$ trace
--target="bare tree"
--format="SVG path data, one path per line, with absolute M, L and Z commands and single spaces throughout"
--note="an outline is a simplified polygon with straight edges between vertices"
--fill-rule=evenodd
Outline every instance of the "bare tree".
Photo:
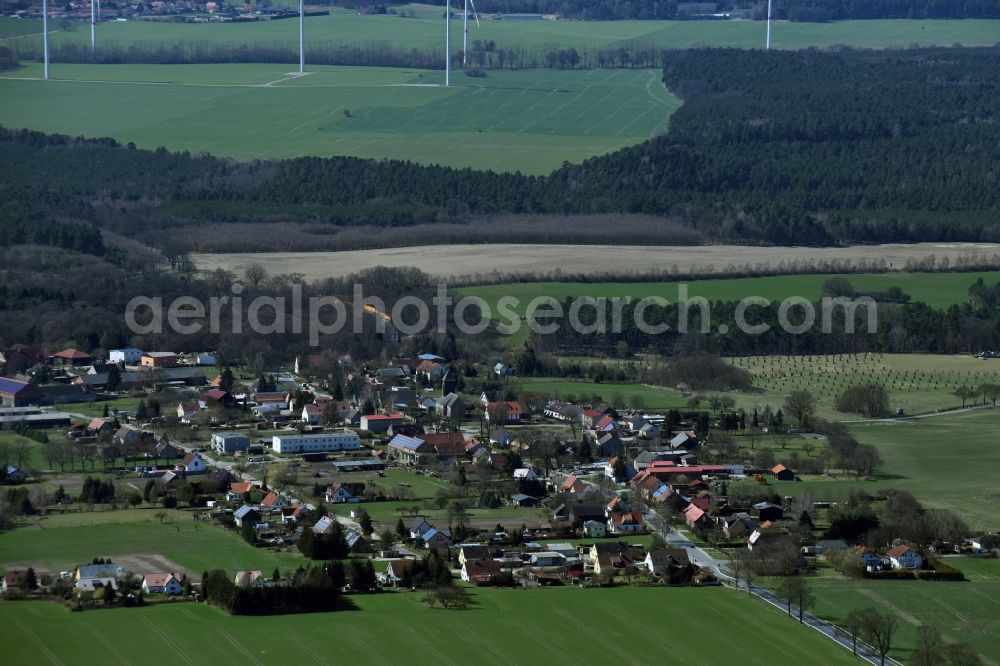
M 862 610 L 862 633 L 871 644 L 875 647 L 879 654 L 881 666 L 885 665 L 885 657 L 891 648 L 893 639 L 898 626 L 898 619 L 890 613 L 882 613 L 878 609 L 870 607 Z
M 244 275 L 248 282 L 255 288 L 259 286 L 268 276 L 267 270 L 262 265 L 254 262 L 247 267 Z
M 852 639 L 852 651 L 856 656 L 857 652 L 857 641 L 858 635 L 863 631 L 863 616 L 861 610 L 852 610 L 847 615 L 843 623 L 844 630 L 848 632 Z
M 789 412 L 796 421 L 797 424 L 801 426 L 805 425 L 813 414 L 816 406 L 816 399 L 810 391 L 799 390 L 791 392 L 785 402 L 785 410 Z
M 942 635 L 936 627 L 921 625 L 917 630 L 917 642 L 913 654 L 913 659 L 912 663 L 916 666 L 936 666 L 944 662 Z

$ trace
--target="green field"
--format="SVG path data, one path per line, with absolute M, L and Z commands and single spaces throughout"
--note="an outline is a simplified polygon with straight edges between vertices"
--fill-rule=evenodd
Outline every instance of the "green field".
M 371 664 L 485 664 L 674 663 L 680 661 L 710 665 L 731 664 L 738 653 L 741 664 L 855 664 L 850 653 L 773 609 L 726 589 L 668 588 L 598 589 L 552 588 L 535 590 L 473 590 L 473 607 L 464 611 L 428 610 L 420 601 L 422 593 L 390 593 L 350 598 L 360 610 L 295 616 L 230 617 L 211 607 L 189 603 L 144 608 L 72 613 L 50 602 L 0 603 L 0 634 L 4 639 L 7 664 L 65 663 L 220 664 Z M 157 647 L 151 650 L 128 637 L 151 637 Z
M 532 379 L 513 380 L 512 387 L 521 395 L 534 393 L 549 397 L 571 401 L 578 400 L 587 401 L 597 396 L 616 407 L 639 407 L 651 409 L 666 409 L 683 407 L 687 400 L 679 393 L 673 390 L 636 384 L 598 383 L 586 381 L 538 378 Z
M 578 49 L 611 48 L 632 44 L 674 48 L 705 46 L 764 48 L 765 27 L 762 21 L 520 21 L 483 20 L 478 27 L 470 26 L 470 40 L 494 40 L 499 48 L 518 48 L 532 50 L 574 47 Z M 873 20 L 823 23 L 796 23 L 776 22 L 773 26 L 773 45 L 777 48 L 821 47 L 842 44 L 872 47 L 921 45 L 990 45 L 998 42 L 1000 20 Z M 306 18 L 306 45 L 390 45 L 395 49 L 444 50 L 443 12 L 440 7 L 418 12 L 417 19 L 398 16 L 360 16 L 353 12 L 336 12 L 331 16 Z M 104 23 L 98 27 L 99 45 L 210 43 L 281 45 L 294 49 L 298 40 L 298 21 L 290 20 L 219 24 L 184 24 L 142 20 Z M 83 22 L 76 22 L 51 37 L 53 45 L 62 41 L 89 44 L 89 30 Z M 34 23 L 33 33 L 41 33 L 40 22 L 4 20 L 0 23 L 0 35 L 15 31 L 22 35 L 29 31 L 24 25 Z M 461 45 L 461 23 L 453 23 L 453 46 L 457 52 Z M 37 45 L 40 37 L 16 40 Z
M 899 287 L 915 301 L 924 302 L 937 309 L 968 301 L 968 288 L 981 277 L 988 285 L 1000 282 L 1000 271 L 960 273 L 886 273 L 880 274 L 798 275 L 660 282 L 607 282 L 603 283 L 553 282 L 513 283 L 461 288 L 462 295 L 482 297 L 494 310 L 499 297 L 512 296 L 519 299 L 519 306 L 512 309 L 522 315 L 531 299 L 541 296 L 551 296 L 561 301 L 568 297 L 586 296 L 596 298 L 628 297 L 635 299 L 654 296 L 665 298 L 672 303 L 678 302 L 680 285 L 686 285 L 688 297 L 703 297 L 711 301 L 735 301 L 750 296 L 758 296 L 777 302 L 796 295 L 817 301 L 821 296 L 822 286 L 828 280 L 835 277 L 847 278 L 858 291 L 865 292 L 884 291 L 891 287 Z
M 60 65 L 52 70 L 57 81 L 39 81 L 40 66 L 34 63 L 0 76 L 0 125 L 94 137 L 109 136 L 147 148 L 165 147 L 244 159 L 338 155 L 403 159 L 461 167 L 545 174 L 567 161 L 575 162 L 643 141 L 665 130 L 668 117 L 681 103 L 665 91 L 656 70 L 617 70 L 492 72 L 485 79 L 456 75 L 451 88 L 442 88 L 443 72 L 381 68 L 315 67 L 306 77 L 294 78 L 289 65 Z
M 236 532 L 228 532 L 213 523 L 192 521 L 189 514 L 172 514 L 170 521 L 162 524 L 155 518 L 153 510 L 131 509 L 116 512 L 115 522 L 109 522 L 111 512 L 92 513 L 57 517 L 50 524 L 46 519 L 34 526 L 15 529 L 0 534 L 0 565 L 8 569 L 30 563 L 42 570 L 56 571 L 67 570 L 82 562 L 89 562 L 95 557 L 116 557 L 155 554 L 169 559 L 196 576 L 208 568 L 273 570 L 275 566 L 290 570 L 305 561 L 296 552 L 276 553 L 247 545 Z
M 838 576 L 813 579 L 811 583 L 817 602 L 815 612 L 821 617 L 836 622 L 841 622 L 850 610 L 871 606 L 895 613 L 899 622 L 899 630 L 890 656 L 910 664 L 916 639 L 916 628 L 921 624 L 937 627 L 948 641 L 966 642 L 993 663 L 1000 657 L 1000 648 L 995 640 L 1000 631 L 1000 560 L 974 560 L 963 558 L 948 558 L 947 563 L 963 570 L 972 582 L 889 581 L 851 580 Z

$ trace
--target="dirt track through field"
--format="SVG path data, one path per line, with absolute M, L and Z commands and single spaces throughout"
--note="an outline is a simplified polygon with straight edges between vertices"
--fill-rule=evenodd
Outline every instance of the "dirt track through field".
M 841 248 L 713 246 L 640 246 L 481 244 L 423 246 L 336 252 L 302 252 L 193 254 L 192 259 L 200 270 L 224 269 L 242 275 L 250 264 L 261 264 L 271 275 L 300 273 L 308 280 L 345 276 L 373 266 L 416 267 L 432 275 L 446 278 L 536 273 L 546 274 L 558 269 L 567 274 L 643 274 L 676 270 L 681 274 L 698 272 L 723 274 L 727 266 L 743 267 L 767 264 L 773 269 L 793 261 L 885 261 L 889 270 L 905 270 L 907 260 L 934 257 L 939 261 L 947 256 L 952 263 L 960 256 L 979 255 L 991 256 L 1000 252 L 1000 244 L 975 243 L 921 243 L 854 246 Z

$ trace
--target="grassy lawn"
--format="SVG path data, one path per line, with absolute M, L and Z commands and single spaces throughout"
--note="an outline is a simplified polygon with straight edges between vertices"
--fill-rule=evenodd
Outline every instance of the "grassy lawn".
M 30 63 L 0 76 L 0 123 L 6 126 L 97 137 L 109 136 L 147 148 L 166 147 L 244 159 L 340 155 L 403 159 L 461 167 L 545 173 L 567 161 L 575 162 L 640 142 L 665 130 L 669 116 L 681 103 L 664 90 L 657 70 L 536 70 L 491 72 L 487 78 L 456 77 L 451 88 L 440 87 L 444 72 L 385 68 L 315 67 L 306 78 L 288 79 L 289 64 L 155 65 L 60 65 L 52 70 L 57 82 L 14 79 L 40 76 L 39 65 Z
M 567 380 L 552 378 L 534 378 L 511 380 L 511 387 L 521 395 L 532 393 L 542 394 L 549 397 L 570 400 L 590 400 L 594 395 L 615 406 L 642 407 L 652 409 L 666 409 L 683 407 L 688 400 L 675 390 L 635 384 L 599 383 L 587 381 Z
M 906 663 L 911 663 L 917 628 L 921 623 L 939 628 L 946 640 L 966 642 L 986 658 L 995 661 L 1000 657 L 1000 650 L 995 639 L 1000 632 L 1000 615 L 997 598 L 1000 593 L 1000 561 L 948 558 L 947 563 L 968 572 L 986 572 L 990 578 L 970 577 L 972 582 L 890 581 L 856 580 L 835 576 L 809 579 L 818 603 L 814 612 L 826 619 L 836 622 L 842 621 L 850 610 L 871 606 L 897 614 L 899 629 L 890 655 Z
M 740 21 L 521 21 L 485 20 L 470 29 L 470 40 L 494 40 L 499 48 L 519 48 L 531 51 L 573 47 L 579 50 L 638 44 L 668 48 L 688 48 L 697 46 L 764 47 L 764 26 L 762 22 Z M 950 45 L 957 42 L 967 45 L 993 45 L 1000 30 L 1000 22 L 988 20 L 874 20 L 821 23 L 798 23 L 776 22 L 773 27 L 773 45 L 777 48 L 797 48 L 843 44 L 866 46 Z M 335 11 L 331 16 L 306 18 L 306 45 L 363 45 L 389 43 L 398 49 L 443 49 L 444 33 L 441 8 L 415 7 L 415 18 L 388 15 L 359 17 L 354 11 Z M 99 45 L 201 43 L 256 44 L 294 48 L 298 38 L 298 22 L 294 20 L 216 24 L 183 24 L 139 20 L 98 25 Z M 0 19 L 0 36 L 42 33 L 39 21 Z M 52 43 L 67 42 L 89 44 L 89 32 L 83 22 L 72 22 L 64 30 L 52 35 Z M 452 28 L 454 51 L 461 49 L 461 23 L 456 21 Z M 38 37 L 15 40 L 20 48 L 37 45 Z
M 855 664 L 851 655 L 820 635 L 738 593 L 724 589 L 668 588 L 596 589 L 552 588 L 533 590 L 472 590 L 474 605 L 467 611 L 429 610 L 420 601 L 422 594 L 401 592 L 351 598 L 360 611 L 275 617 L 230 617 L 211 607 L 193 604 L 164 605 L 153 608 L 72 613 L 50 602 L 20 602 L 0 605 L 0 619 L 9 663 L 105 663 L 112 657 L 123 663 L 164 664 L 189 663 L 236 664 L 281 662 L 299 664 L 326 663 L 499 664 L 541 663 L 564 664 L 607 662 L 673 663 L 680 658 L 698 664 L 729 664 L 737 654 L 742 664 Z M 160 649 L 137 652 L 125 648 L 115 637 L 147 635 L 162 634 Z M 717 629 L 707 638 L 706 623 Z M 664 608 L 683 609 L 665 616 Z
M 250 547 L 234 532 L 228 532 L 213 524 L 193 521 L 183 513 L 162 524 L 154 517 L 152 510 L 124 510 L 114 513 L 114 522 L 107 522 L 108 516 L 102 512 L 85 514 L 74 517 L 79 526 L 59 526 L 74 521 L 73 515 L 62 516 L 52 522 L 42 521 L 40 526 L 23 527 L 0 534 L 0 563 L 8 568 L 15 563 L 34 563 L 48 570 L 59 571 L 98 557 L 157 554 L 169 559 L 196 575 L 209 568 L 223 568 L 230 572 L 240 569 L 258 569 L 270 571 L 275 567 L 294 568 L 304 561 L 297 552 L 277 553 Z
M 113 400 L 84 403 L 76 403 L 55 405 L 54 409 L 71 413 L 75 413 L 93 417 L 101 417 L 105 406 L 108 410 L 109 414 L 113 414 L 114 410 L 127 411 L 132 411 L 137 407 L 140 400 L 145 398 L 142 396 L 125 396 Z
M 880 489 L 892 488 L 909 491 L 927 507 L 952 509 L 959 513 L 974 530 L 1000 530 L 1000 451 L 997 447 L 995 434 L 1000 426 L 1000 411 L 991 409 L 938 417 L 881 423 L 856 424 L 850 428 L 860 442 L 875 444 L 884 460 L 875 480 L 856 480 L 852 475 L 838 478 L 804 476 L 799 483 L 772 483 L 771 488 L 779 494 L 798 496 L 808 487 L 818 501 L 842 501 L 853 487 L 873 492 Z

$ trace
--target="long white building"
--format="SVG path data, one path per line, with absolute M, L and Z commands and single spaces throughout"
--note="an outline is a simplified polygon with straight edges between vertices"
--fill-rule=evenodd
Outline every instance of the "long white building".
M 356 432 L 345 431 L 308 435 L 282 436 L 273 436 L 272 441 L 272 447 L 275 452 L 280 454 L 295 453 L 309 453 L 360 450 L 360 437 Z

